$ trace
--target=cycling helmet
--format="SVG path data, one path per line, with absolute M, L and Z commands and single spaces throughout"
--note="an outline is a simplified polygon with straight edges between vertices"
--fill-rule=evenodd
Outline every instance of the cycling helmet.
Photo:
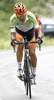
M 16 15 L 18 15 L 26 13 L 27 10 L 26 9 L 25 5 L 21 3 L 17 3 L 14 8 L 14 11 Z

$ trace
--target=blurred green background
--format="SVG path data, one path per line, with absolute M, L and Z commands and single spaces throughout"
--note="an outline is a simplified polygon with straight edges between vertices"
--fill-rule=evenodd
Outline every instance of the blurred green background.
M 49 17 L 53 17 L 53 14 L 51 10 L 47 5 L 47 3 L 52 4 L 50 5 L 54 5 L 54 0 L 0 0 L 0 49 L 7 49 L 11 48 L 10 43 L 11 39 L 10 41 L 10 18 L 13 13 L 14 13 L 13 9 L 15 4 L 19 2 L 21 2 L 25 4 L 27 8 L 27 10 L 28 10 L 34 13 L 34 14 L 37 13 L 39 14 L 39 17 L 47 16 L 47 17 L 51 16 Z M 49 36 L 43 38 L 44 42 L 43 45 L 52 45 L 50 44 L 54 45 L 53 44 L 54 39 L 52 38 L 51 37 L 52 43 L 50 40 Z M 47 39 L 47 43 L 46 41 Z

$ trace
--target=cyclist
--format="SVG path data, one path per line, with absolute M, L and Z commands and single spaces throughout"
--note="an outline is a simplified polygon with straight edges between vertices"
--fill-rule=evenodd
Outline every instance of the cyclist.
M 44 29 L 42 24 L 39 18 L 38 19 L 38 14 L 35 14 L 36 19 L 39 25 L 42 32 L 42 36 L 44 36 Z M 35 37 L 37 40 L 38 34 L 35 28 L 34 27 L 35 33 Z
M 17 42 L 23 42 L 24 40 L 24 36 L 28 37 L 27 38 L 27 41 L 35 41 L 34 28 L 35 27 L 38 34 L 38 40 L 41 40 L 39 42 L 41 43 L 42 32 L 41 31 L 34 15 L 34 14 L 29 11 L 28 12 L 24 4 L 20 3 L 17 3 L 14 7 L 14 13 L 10 18 L 10 22 L 11 36 L 11 41 L 12 39 L 11 45 L 14 46 L 16 45 L 13 43 L 13 42 L 15 38 Z M 34 77 L 34 81 L 35 83 L 36 70 L 37 62 L 37 58 L 35 54 L 35 52 L 36 44 L 30 44 L 28 45 L 29 47 L 29 53 L 31 60 L 32 69 L 32 73 Z M 23 49 L 24 45 L 18 45 L 17 52 L 17 63 L 18 67 L 17 74 L 18 77 L 22 76 L 22 63 Z

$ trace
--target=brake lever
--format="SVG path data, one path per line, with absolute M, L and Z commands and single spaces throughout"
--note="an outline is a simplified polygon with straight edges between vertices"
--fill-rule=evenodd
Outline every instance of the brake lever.
M 41 43 L 39 43 L 39 51 L 41 51 Z
M 14 54 L 16 51 L 15 50 L 15 46 L 13 46 Z

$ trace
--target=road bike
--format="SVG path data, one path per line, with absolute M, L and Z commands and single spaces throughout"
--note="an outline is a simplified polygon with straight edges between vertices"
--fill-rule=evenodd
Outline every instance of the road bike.
M 29 53 L 29 49 L 28 44 L 34 43 L 38 43 L 38 41 L 30 42 L 26 40 L 26 38 L 23 39 L 26 41 L 18 43 L 17 41 L 17 44 L 14 40 L 13 43 L 17 45 L 24 44 L 24 61 L 23 72 L 23 76 L 19 79 L 22 81 L 24 81 L 25 91 L 26 89 L 26 95 L 30 94 L 29 95 L 30 99 L 32 98 L 31 91 L 31 81 L 34 77 L 32 75 L 31 63 Z M 41 50 L 41 45 L 39 43 L 39 50 Z M 15 52 L 15 48 L 14 46 L 14 50 Z

